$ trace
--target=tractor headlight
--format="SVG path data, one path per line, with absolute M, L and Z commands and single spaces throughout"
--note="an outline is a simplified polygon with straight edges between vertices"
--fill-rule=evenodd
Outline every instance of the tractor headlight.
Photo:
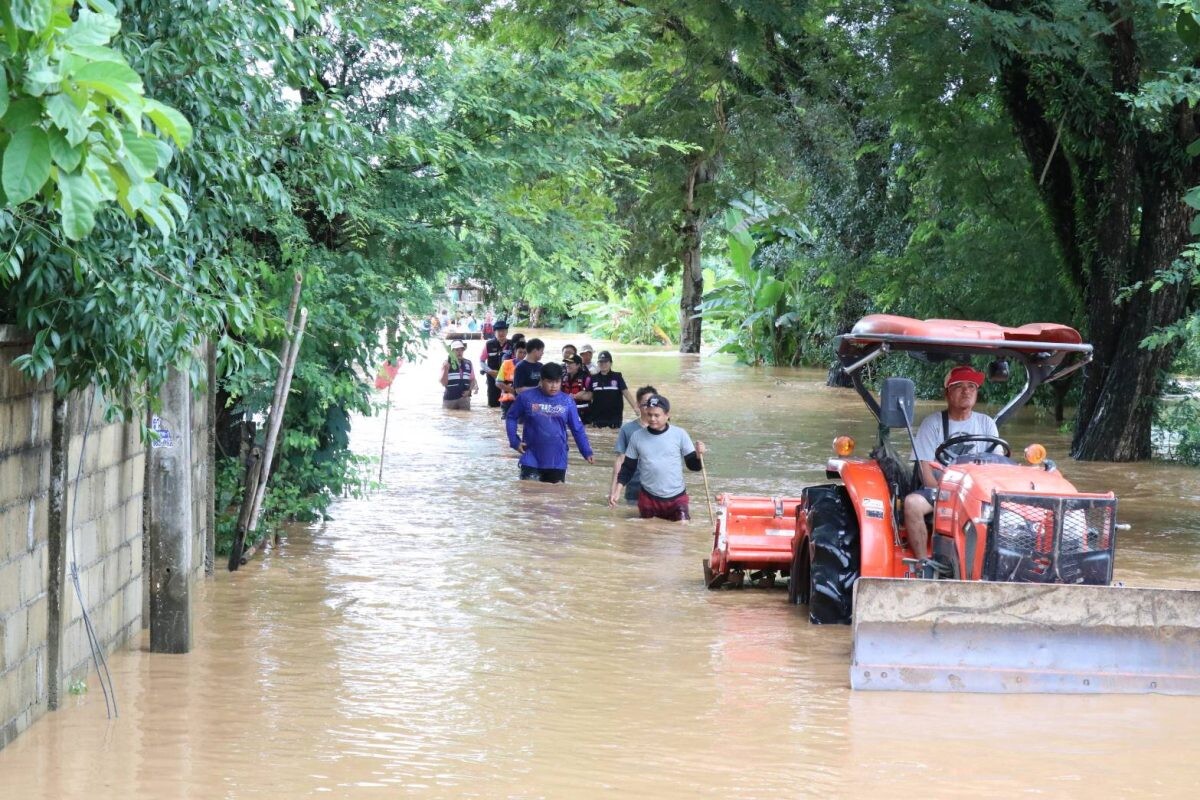
M 993 508 L 993 504 L 985 502 L 981 504 L 978 521 L 989 525 L 993 518 L 994 509 Z

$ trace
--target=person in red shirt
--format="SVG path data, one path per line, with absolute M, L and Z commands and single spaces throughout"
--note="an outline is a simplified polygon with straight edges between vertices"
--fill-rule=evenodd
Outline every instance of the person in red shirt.
M 562 381 L 562 392 L 572 397 L 575 401 L 579 415 L 584 424 L 588 424 L 590 417 L 590 404 L 592 397 L 592 377 L 584 368 L 582 358 L 578 355 L 573 354 L 565 358 L 566 373 Z

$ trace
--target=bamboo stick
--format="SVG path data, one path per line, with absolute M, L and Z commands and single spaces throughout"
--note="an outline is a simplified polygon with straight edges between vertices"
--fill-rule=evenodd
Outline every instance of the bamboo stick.
M 244 495 L 235 532 L 235 537 L 228 562 L 228 571 L 236 571 L 240 565 L 242 553 L 245 543 L 250 515 L 261 469 L 262 461 L 260 448 L 254 447 L 251 451 L 246 469 Z
M 302 308 L 300 312 L 300 321 L 288 355 L 284 377 L 277 407 L 271 415 L 266 443 L 263 456 L 263 466 L 249 520 L 248 533 L 255 533 L 260 518 L 267 485 L 270 477 L 272 464 L 296 362 L 308 320 L 308 308 Z

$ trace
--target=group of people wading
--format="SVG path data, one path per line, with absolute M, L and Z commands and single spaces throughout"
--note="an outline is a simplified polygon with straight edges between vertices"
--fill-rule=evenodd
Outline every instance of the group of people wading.
M 650 385 L 631 392 L 621 373 L 613 371 L 610 351 L 595 352 L 589 343 L 578 349 L 569 343 L 562 348 L 562 362 L 544 362 L 545 344 L 541 339 L 508 334 L 508 322 L 499 319 L 494 325 L 494 335 L 485 340 L 478 362 L 478 372 L 485 376 L 488 406 L 500 409 L 510 447 L 519 453 L 520 479 L 552 483 L 566 481 L 569 430 L 583 459 L 593 465 L 595 456 L 585 428 L 618 429 L 614 450 L 616 454 L 608 496 L 609 506 L 616 506 L 624 494 L 627 502 L 637 505 L 640 517 L 684 521 L 689 519 L 689 504 L 681 466 L 700 472 L 705 448 L 703 441 L 694 444 L 685 430 L 670 424 L 670 401 Z M 480 390 L 474 366 L 465 356 L 466 344 L 461 340 L 452 340 L 450 356 L 442 366 L 443 404 L 447 409 L 470 410 L 471 396 Z M 636 418 L 622 426 L 625 401 L 635 410 Z

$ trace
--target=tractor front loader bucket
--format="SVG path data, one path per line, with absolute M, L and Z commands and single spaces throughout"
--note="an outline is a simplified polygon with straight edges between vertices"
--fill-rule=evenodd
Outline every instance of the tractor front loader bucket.
M 854 593 L 851 687 L 855 689 L 885 691 L 1017 693 L 1156 693 L 1178 695 L 1200 695 L 1200 591 L 1004 582 L 863 578 L 857 581 Z

